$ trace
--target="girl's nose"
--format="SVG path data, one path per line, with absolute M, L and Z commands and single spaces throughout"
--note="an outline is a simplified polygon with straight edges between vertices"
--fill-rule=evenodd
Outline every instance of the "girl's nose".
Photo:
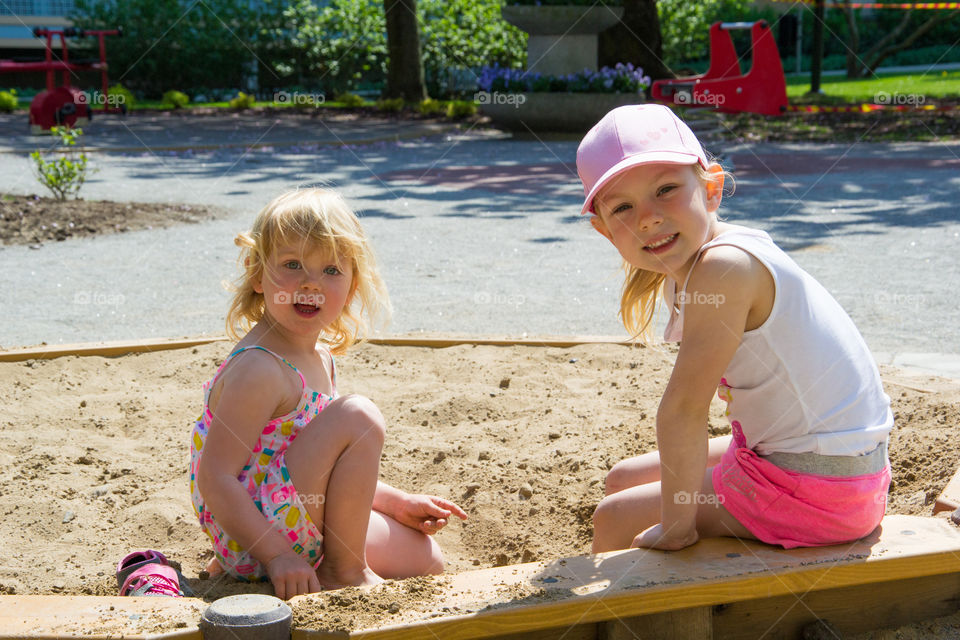
M 640 229 L 646 231 L 662 223 L 663 217 L 656 208 L 637 209 L 636 225 Z

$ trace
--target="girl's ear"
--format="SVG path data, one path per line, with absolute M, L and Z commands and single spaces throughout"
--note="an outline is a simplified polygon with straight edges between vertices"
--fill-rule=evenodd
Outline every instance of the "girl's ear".
M 606 225 L 601 218 L 599 214 L 593 214 L 590 218 L 590 222 L 594 229 L 608 239 L 608 240 L 612 241 L 612 235 L 608 229 Z
M 706 192 L 708 209 L 714 211 L 719 208 L 722 198 L 725 175 L 721 165 L 714 163 L 708 167 L 707 172 L 710 174 L 706 183 Z
M 250 278 L 251 286 L 254 292 L 262 294 L 263 293 L 262 278 L 262 268 L 260 273 Z M 247 270 L 250 265 L 250 258 L 246 257 L 244 260 L 244 266 Z

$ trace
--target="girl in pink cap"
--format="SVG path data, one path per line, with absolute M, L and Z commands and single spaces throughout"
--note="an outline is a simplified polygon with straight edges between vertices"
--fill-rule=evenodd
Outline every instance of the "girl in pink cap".
M 643 546 L 673 550 L 694 544 L 700 537 L 727 536 L 755 539 L 787 548 L 836 544 L 871 534 L 883 517 L 890 480 L 887 441 L 894 420 L 874 360 L 853 322 L 825 288 L 799 267 L 765 232 L 721 221 L 716 215 L 722 199 L 725 171 L 709 159 L 692 131 L 665 105 L 643 105 L 615 108 L 587 133 L 578 150 L 577 165 L 586 195 L 582 213 L 590 213 L 592 226 L 615 246 L 625 262 L 626 276 L 621 299 L 621 320 L 634 336 L 647 338 L 660 294 L 670 312 L 664 340 L 681 342 L 675 365 L 656 416 L 658 450 L 619 462 L 606 477 L 606 495 L 594 513 L 594 552 Z M 714 392 L 726 402 L 732 435 L 708 439 L 708 410 Z

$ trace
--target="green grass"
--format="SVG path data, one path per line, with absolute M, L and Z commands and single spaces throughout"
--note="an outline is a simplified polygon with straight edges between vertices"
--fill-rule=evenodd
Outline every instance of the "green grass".
M 821 102 L 882 103 L 885 98 L 888 104 L 899 99 L 901 104 L 931 103 L 940 98 L 960 96 L 960 71 L 934 71 L 924 75 L 915 73 L 880 75 L 872 78 L 852 80 L 834 76 L 822 77 L 821 88 L 826 97 Z M 787 93 L 789 101 L 795 104 L 811 101 L 803 95 L 809 91 L 809 75 L 787 78 Z M 886 99 L 883 95 L 892 96 Z

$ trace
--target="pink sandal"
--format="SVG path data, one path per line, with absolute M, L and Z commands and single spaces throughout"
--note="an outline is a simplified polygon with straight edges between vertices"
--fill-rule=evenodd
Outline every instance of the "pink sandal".
M 174 568 L 163 554 L 154 550 L 132 552 L 124 557 L 117 566 L 117 581 L 121 596 L 152 596 L 157 595 L 178 597 L 194 595 L 180 572 Z

